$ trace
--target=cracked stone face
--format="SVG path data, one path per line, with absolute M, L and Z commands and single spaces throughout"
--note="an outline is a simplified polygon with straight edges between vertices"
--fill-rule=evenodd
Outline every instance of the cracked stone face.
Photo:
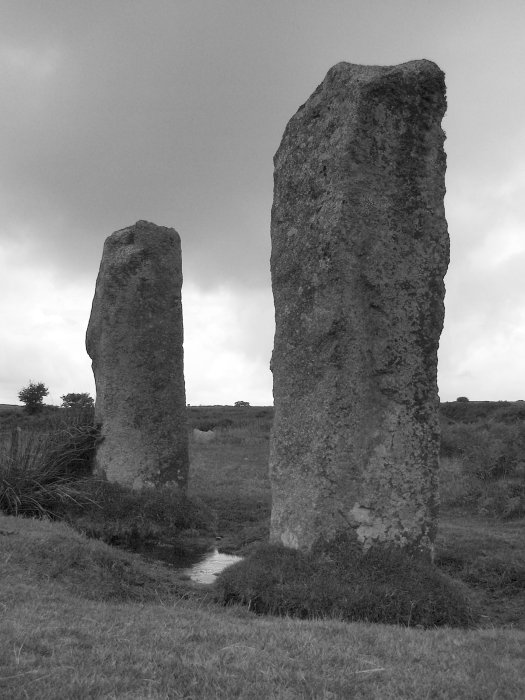
M 186 488 L 188 469 L 188 443 L 183 358 L 183 326 L 181 296 L 182 270 L 180 237 L 175 230 L 140 221 L 134 225 L 116 232 L 106 239 L 86 337 L 86 347 L 92 362 L 97 391 L 95 419 L 101 426 L 101 439 L 96 452 L 96 469 L 106 475 L 108 479 L 135 488 L 171 483 L 182 489 Z
M 341 532 L 351 533 L 365 549 L 380 541 L 430 552 L 437 528 L 437 480 L 439 437 L 437 377 L 437 351 L 444 318 L 444 279 L 449 259 L 449 241 L 444 210 L 446 156 L 441 122 L 446 108 L 444 75 L 434 63 L 422 60 L 389 67 L 337 64 L 288 124 L 275 159 L 271 268 L 276 324 L 273 358 L 275 416 L 270 448 L 270 475 L 272 487 L 271 539 L 295 548 L 310 549 L 321 538 L 329 540 Z

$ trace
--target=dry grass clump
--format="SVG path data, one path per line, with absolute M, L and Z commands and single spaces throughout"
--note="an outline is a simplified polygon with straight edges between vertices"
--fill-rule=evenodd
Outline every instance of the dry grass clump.
M 311 553 L 305 553 L 274 544 L 261 546 L 244 560 L 226 569 L 217 579 L 217 599 L 224 604 L 242 603 L 256 613 L 305 618 L 335 618 L 351 621 L 362 621 L 425 627 L 449 626 L 467 627 L 474 623 L 476 616 L 463 586 L 439 571 L 435 567 L 396 548 L 375 547 L 362 554 L 357 552 L 351 542 L 340 539 Z
M 90 503 L 90 498 L 83 488 L 82 480 L 90 471 L 97 433 L 96 429 L 87 424 L 72 424 L 52 433 L 24 433 L 14 430 L 11 437 L 0 442 L 0 510 L 7 514 L 29 516 L 53 515 L 56 511 L 72 504 L 79 506 Z

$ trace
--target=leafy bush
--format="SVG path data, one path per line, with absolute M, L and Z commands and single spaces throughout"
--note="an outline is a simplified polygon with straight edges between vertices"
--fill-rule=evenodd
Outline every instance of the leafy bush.
M 356 551 L 355 543 L 343 539 L 328 547 L 309 553 L 305 553 L 274 544 L 261 546 L 245 559 L 224 570 L 217 578 L 217 600 L 225 604 L 242 603 L 256 613 L 305 618 L 324 617 L 414 626 L 430 627 L 444 625 L 466 627 L 473 623 L 476 617 L 462 585 L 443 574 L 430 564 L 416 558 L 397 548 L 375 547 L 362 554 Z
M 86 392 L 81 393 L 69 393 L 60 397 L 62 400 L 62 407 L 69 409 L 77 409 L 94 408 L 94 401 L 90 394 Z
M 20 401 L 25 404 L 25 409 L 27 413 L 32 414 L 42 410 L 43 406 L 43 398 L 49 394 L 48 388 L 41 382 L 36 383 L 30 380 L 29 385 L 26 387 L 21 389 L 18 394 Z

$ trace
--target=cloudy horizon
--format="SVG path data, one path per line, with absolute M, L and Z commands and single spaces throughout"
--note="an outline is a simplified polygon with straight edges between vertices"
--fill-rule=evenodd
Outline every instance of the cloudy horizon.
M 342 60 L 360 64 L 392 65 L 419 58 L 435 61 L 446 74 L 448 110 L 443 123 L 447 136 L 446 212 L 451 240 L 451 262 L 446 279 L 446 316 L 439 354 L 438 384 L 443 402 L 465 395 L 472 400 L 517 400 L 525 397 L 522 359 L 525 355 L 525 286 L 521 275 L 525 260 L 525 162 L 524 91 L 517 88 L 516 68 L 525 62 L 525 4 L 512 0 L 499 4 L 479 0 L 414 2 L 410 0 L 243 0 L 109 0 L 84 3 L 71 0 L 3 0 L 0 30 L 0 82 L 5 101 L 0 116 L 0 198 L 3 214 L 0 230 L 1 340 L 0 403 L 18 404 L 18 391 L 31 380 L 44 382 L 50 393 L 45 402 L 58 405 L 62 394 L 87 391 L 94 396 L 94 382 L 84 340 L 104 239 L 113 232 L 143 219 L 178 230 L 182 240 L 186 395 L 189 404 L 272 404 L 272 380 L 269 368 L 274 328 L 269 262 L 274 155 L 288 121 L 315 89 L 332 65 Z

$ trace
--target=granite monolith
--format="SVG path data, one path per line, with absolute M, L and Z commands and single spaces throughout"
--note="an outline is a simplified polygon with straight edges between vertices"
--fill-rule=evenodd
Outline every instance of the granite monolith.
M 96 385 L 95 419 L 101 431 L 95 458 L 95 468 L 109 479 L 133 488 L 171 484 L 182 490 L 186 489 L 188 469 L 188 440 L 183 359 L 183 325 L 181 295 L 182 277 L 181 246 L 180 237 L 174 229 L 163 227 L 144 221 L 138 221 L 135 225 L 116 231 L 105 240 L 86 338 L 87 352 L 91 358 Z
M 449 241 L 444 209 L 446 159 L 441 121 L 446 109 L 444 74 L 433 62 L 420 60 L 389 67 L 356 65 L 342 62 L 332 67 L 321 84 L 288 123 L 275 158 L 271 267 L 276 326 L 272 361 L 275 413 L 270 449 L 270 475 L 272 490 L 271 541 L 310 551 L 316 543 L 350 535 L 363 551 L 376 544 L 394 545 L 431 555 L 437 525 L 439 436 L 437 374 L 437 351 L 444 318 L 444 276 L 449 262 Z

